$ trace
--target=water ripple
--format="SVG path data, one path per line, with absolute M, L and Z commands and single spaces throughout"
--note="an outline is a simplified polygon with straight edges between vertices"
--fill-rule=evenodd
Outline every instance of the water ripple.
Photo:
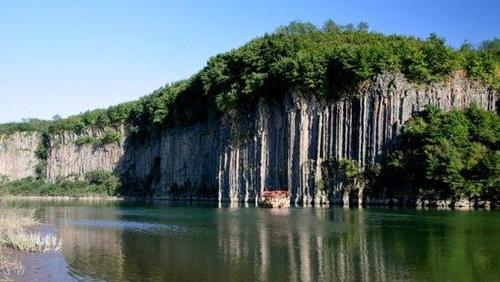
M 84 220 L 80 219 L 78 220 L 70 220 L 68 223 L 75 226 L 90 227 L 107 229 L 111 228 L 131 231 L 142 232 L 185 232 L 185 227 L 179 225 L 150 223 L 145 222 L 129 221 L 100 220 Z

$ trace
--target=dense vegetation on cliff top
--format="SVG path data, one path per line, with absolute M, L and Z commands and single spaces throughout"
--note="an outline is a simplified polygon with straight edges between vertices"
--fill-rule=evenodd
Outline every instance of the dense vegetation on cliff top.
M 87 128 L 94 126 L 103 128 L 116 126 L 126 123 L 132 132 L 144 132 L 168 126 L 185 125 L 215 115 L 251 107 L 261 98 L 270 98 L 297 90 L 327 99 L 344 97 L 362 82 L 383 71 L 402 72 L 411 82 L 426 83 L 444 79 L 456 70 L 463 70 L 471 79 L 481 80 L 498 89 L 500 57 L 500 44 L 498 39 L 486 42 L 477 50 L 466 44 L 458 50 L 448 47 L 443 39 L 433 34 L 424 40 L 408 36 L 388 35 L 369 31 L 366 24 L 340 26 L 329 20 L 321 29 L 309 23 L 293 22 L 287 26 L 280 27 L 276 31 L 253 40 L 241 47 L 211 58 L 206 67 L 189 79 L 168 85 L 137 101 L 122 104 L 105 109 L 91 111 L 64 119 L 51 121 L 30 120 L 26 122 L 0 125 L 0 135 L 17 131 L 36 131 L 52 133 L 68 130 L 81 133 Z

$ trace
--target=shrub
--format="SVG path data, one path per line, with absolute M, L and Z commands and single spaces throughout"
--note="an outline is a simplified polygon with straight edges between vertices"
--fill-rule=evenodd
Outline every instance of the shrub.
M 98 146 L 102 146 L 116 142 L 119 142 L 121 138 L 121 134 L 115 130 L 111 129 L 107 129 L 101 137 L 87 136 L 89 135 L 80 136 L 75 140 L 75 144 L 79 146 L 81 146 L 89 144 Z
M 92 136 L 81 136 L 77 138 L 75 142 L 76 145 L 81 146 L 88 144 L 95 144 L 96 142 L 96 138 Z
M 93 189 L 99 191 L 104 191 L 108 195 L 117 195 L 119 189 L 121 185 L 119 179 L 110 172 L 100 170 L 90 172 L 85 175 L 85 180 L 89 185 L 94 186 Z
M 444 112 L 430 105 L 426 110 L 417 114 L 409 120 L 403 128 L 401 142 L 398 148 L 392 152 L 385 165 L 386 185 L 391 189 L 390 194 L 394 195 L 415 197 L 419 195 L 427 199 L 439 200 L 446 199 L 456 200 L 463 198 L 481 198 L 497 202 L 500 198 L 500 118 L 498 114 L 482 110 L 476 106 L 472 106 L 464 111 L 455 110 L 450 112 Z
M 109 144 L 116 142 L 119 142 L 121 137 L 120 133 L 114 130 L 108 130 L 106 131 L 105 131 L 103 136 L 97 139 L 96 138 L 95 144 L 101 146 Z
M 0 183 L 0 195 L 40 196 L 113 196 L 118 195 L 121 184 L 118 178 L 109 172 L 101 171 L 94 171 L 86 174 L 83 180 L 71 180 L 63 178 L 58 179 L 54 182 L 48 182 L 43 179 L 38 179 L 30 177 L 18 180 L 2 183 Z
M 330 20 L 321 29 L 309 23 L 294 22 L 278 28 L 275 32 L 255 39 L 237 49 L 212 57 L 201 71 L 189 79 L 167 85 L 134 102 L 125 103 L 105 109 L 98 109 L 63 119 L 50 121 L 29 120 L 24 123 L 13 123 L 0 126 L 0 134 L 22 131 L 45 131 L 51 134 L 65 130 L 73 131 L 79 134 L 89 127 L 109 128 L 126 123 L 138 137 L 168 126 L 188 125 L 212 115 L 252 109 L 260 98 L 273 98 L 296 90 L 324 98 L 343 98 L 352 93 L 361 82 L 385 71 L 400 72 L 413 82 L 425 83 L 444 79 L 454 70 L 463 69 L 471 78 L 481 80 L 499 89 L 500 64 L 498 39 L 484 42 L 479 50 L 464 47 L 457 51 L 449 47 L 443 39 L 434 34 L 423 40 L 408 36 L 388 35 L 369 31 L 367 23 L 360 23 L 356 28 L 353 24 L 339 25 Z M 96 143 L 116 142 L 119 138 L 115 133 L 111 133 Z
M 357 162 L 353 160 L 344 159 L 340 160 L 335 158 L 325 160 L 322 164 L 322 181 L 317 184 L 319 184 L 318 188 L 322 191 L 330 189 L 337 184 L 341 184 L 344 189 L 349 192 L 353 191 L 358 188 L 357 186 L 363 178 L 363 172 Z

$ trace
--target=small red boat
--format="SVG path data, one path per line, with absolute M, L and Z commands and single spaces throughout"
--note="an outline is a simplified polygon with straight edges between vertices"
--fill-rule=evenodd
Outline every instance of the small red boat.
M 289 192 L 286 190 L 277 190 L 273 191 L 263 191 L 260 195 L 258 202 L 259 207 L 278 208 L 282 208 L 289 207 L 290 205 L 290 201 Z

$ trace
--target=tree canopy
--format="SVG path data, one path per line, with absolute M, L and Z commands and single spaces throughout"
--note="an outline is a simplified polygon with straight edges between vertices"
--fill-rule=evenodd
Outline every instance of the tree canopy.
M 69 130 L 79 133 L 92 126 L 103 128 L 127 124 L 131 132 L 144 133 L 168 126 L 186 125 L 216 115 L 252 108 L 258 100 L 284 95 L 293 91 L 299 91 L 326 99 L 340 99 L 353 92 L 360 83 L 384 71 L 398 72 L 403 74 L 410 80 L 417 83 L 427 83 L 444 79 L 457 70 L 463 70 L 470 77 L 498 88 L 498 39 L 486 41 L 477 50 L 466 44 L 458 50 L 448 47 L 444 39 L 433 33 L 425 40 L 409 36 L 391 35 L 370 31 L 367 23 L 339 25 L 330 20 L 321 27 L 305 22 L 293 22 L 286 26 L 279 27 L 275 32 L 255 39 L 241 47 L 210 58 L 205 67 L 189 79 L 167 85 L 136 101 L 122 104 L 105 109 L 90 111 L 63 119 L 55 119 L 51 121 L 32 121 L 0 125 L 0 134 L 22 131 L 45 131 L 52 133 Z
M 444 112 L 435 107 L 429 106 L 426 110 L 417 114 L 408 121 L 402 133 L 401 143 L 397 149 L 393 151 L 384 167 L 382 186 L 389 189 L 388 193 L 395 197 L 413 197 L 421 196 L 425 199 L 437 200 L 448 199 L 453 200 L 478 197 L 496 202 L 500 201 L 500 116 L 496 113 L 485 111 L 473 106 L 463 111 Z

